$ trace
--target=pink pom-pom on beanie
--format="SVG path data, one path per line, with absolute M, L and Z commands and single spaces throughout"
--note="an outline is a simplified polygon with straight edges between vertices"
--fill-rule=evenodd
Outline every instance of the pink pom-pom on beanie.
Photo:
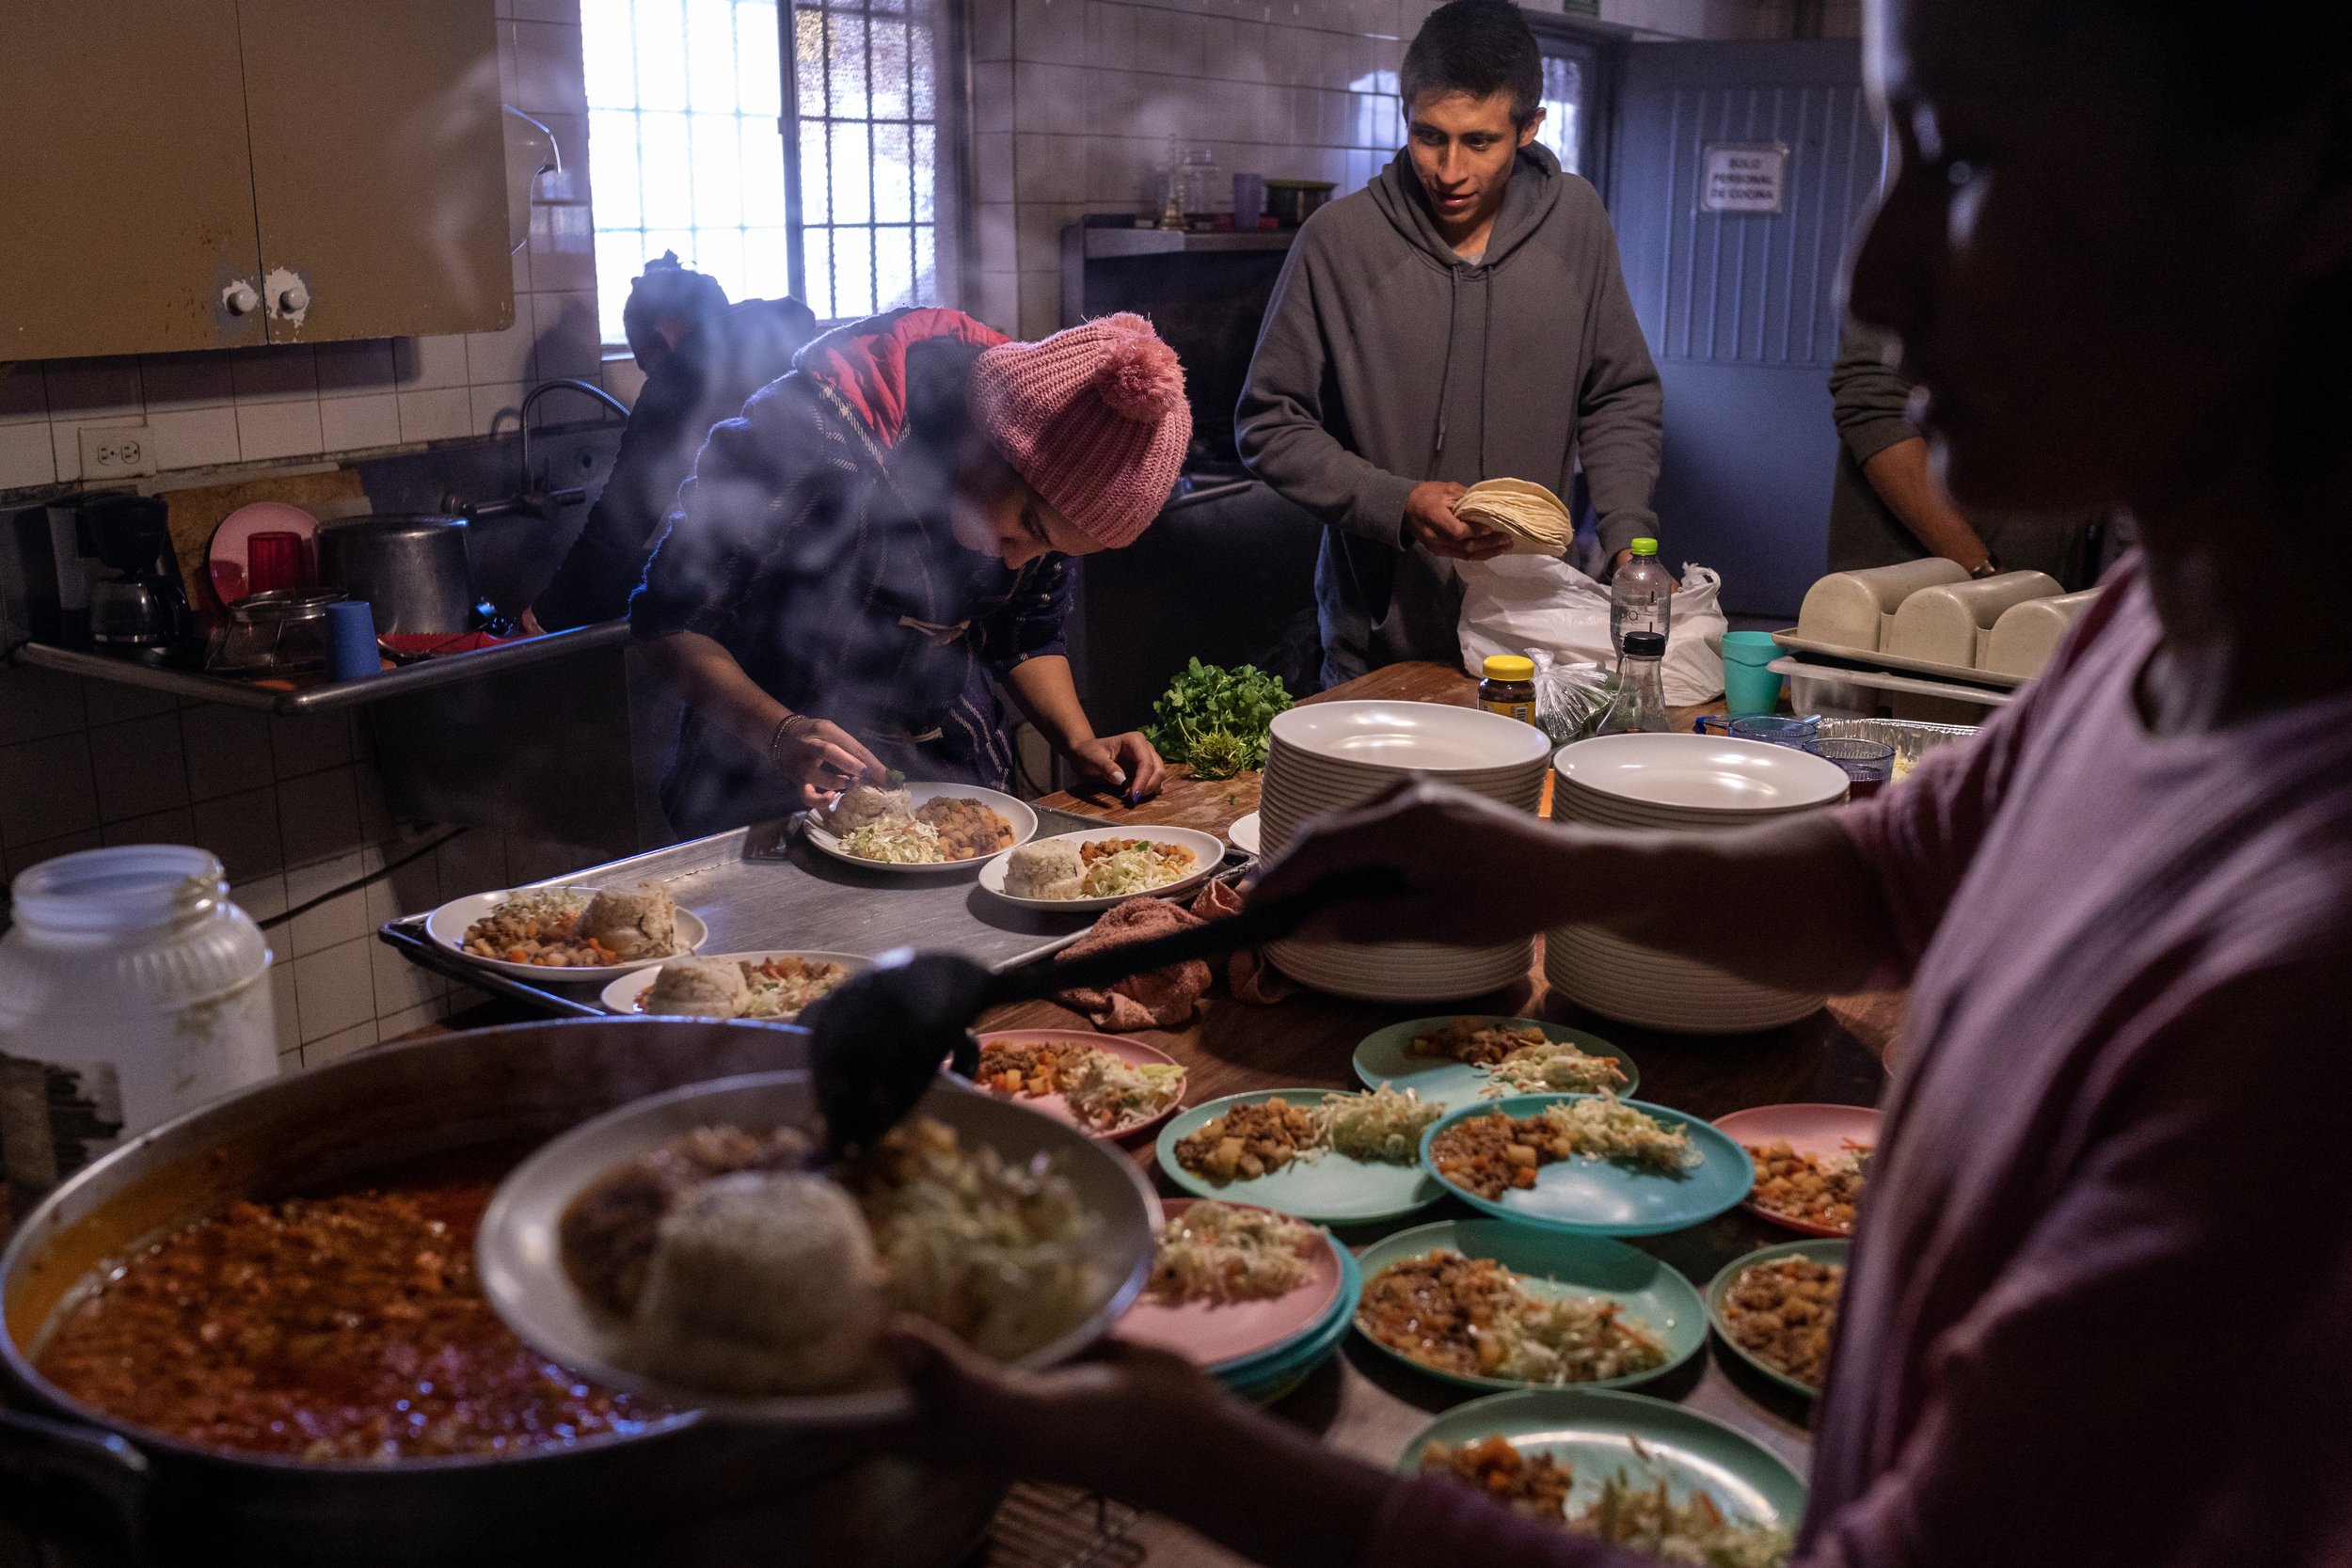
M 1192 429 L 1179 357 L 1140 315 L 1119 313 L 1082 324 L 1034 342 L 1008 341 L 984 351 L 975 366 L 967 399 L 975 417 L 994 446 L 1042 498 L 1078 529 L 1108 547 L 1124 546 L 1140 535 L 1168 499 L 1178 478 Z

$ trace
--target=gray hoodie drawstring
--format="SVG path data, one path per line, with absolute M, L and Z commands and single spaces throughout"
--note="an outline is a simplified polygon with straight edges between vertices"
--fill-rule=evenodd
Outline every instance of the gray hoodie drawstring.
M 1491 350 L 1492 301 L 1497 285 L 1496 274 L 1489 267 L 1483 280 L 1482 296 L 1483 305 L 1482 325 L 1481 374 L 1478 393 L 1481 404 L 1480 433 L 1481 442 L 1477 473 L 1482 481 L 1491 473 L 1486 461 L 1487 434 L 1491 420 L 1487 418 L 1485 394 L 1490 378 Z
M 1459 266 L 1449 266 L 1447 270 L 1451 287 L 1448 316 L 1448 336 L 1439 395 L 1439 404 L 1436 438 L 1435 454 L 1442 454 L 1447 438 L 1454 368 L 1453 356 L 1459 299 L 1460 271 Z

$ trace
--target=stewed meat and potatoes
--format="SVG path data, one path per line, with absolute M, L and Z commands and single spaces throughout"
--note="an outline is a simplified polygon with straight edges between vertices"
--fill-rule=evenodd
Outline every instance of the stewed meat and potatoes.
M 563 888 L 524 890 L 508 895 L 465 929 L 460 946 L 472 956 L 554 968 L 596 968 L 669 957 L 682 950 L 676 932 L 676 909 L 671 894 L 659 883 L 647 883 L 593 891 Z

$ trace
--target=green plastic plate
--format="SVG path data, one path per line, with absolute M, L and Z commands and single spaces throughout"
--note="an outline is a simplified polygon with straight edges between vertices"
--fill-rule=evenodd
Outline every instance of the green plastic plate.
M 1447 1188 L 1419 1165 L 1364 1162 L 1327 1152 L 1315 1161 L 1296 1162 L 1264 1177 L 1215 1184 L 1184 1169 L 1176 1160 L 1176 1144 L 1233 1106 L 1281 1099 L 1305 1106 L 1318 1105 L 1327 1091 L 1311 1087 L 1260 1091 L 1226 1097 L 1186 1110 L 1163 1127 L 1155 1145 L 1160 1167 L 1177 1186 L 1196 1196 L 1263 1206 L 1317 1225 L 1352 1225 L 1389 1220 L 1414 1212 L 1441 1197 Z
M 1843 1238 L 1802 1241 L 1765 1247 L 1738 1258 L 1722 1269 L 1706 1287 L 1706 1304 L 1708 1319 L 1723 1344 L 1759 1373 L 1781 1386 L 1808 1398 L 1817 1396 L 1819 1388 L 1768 1364 L 1736 1341 L 1722 1310 L 1726 1294 L 1740 1272 L 1754 1265 L 1789 1257 L 1800 1257 L 1822 1263 L 1847 1264 L 1851 1243 Z
M 1437 1249 L 1450 1248 L 1473 1258 L 1490 1259 L 1523 1276 L 1530 1292 L 1546 1297 L 1605 1296 L 1622 1304 L 1629 1318 L 1638 1320 L 1665 1342 L 1667 1360 L 1656 1369 L 1574 1385 L 1579 1387 L 1623 1387 L 1652 1381 L 1681 1366 L 1702 1348 L 1706 1336 L 1706 1313 L 1697 1291 L 1677 1269 L 1633 1247 L 1605 1238 L 1540 1230 L 1494 1218 L 1438 1221 L 1399 1232 L 1366 1248 L 1357 1259 L 1367 1287 L 1382 1269 Z M 1368 1341 L 1420 1373 L 1455 1385 L 1490 1390 L 1547 1386 L 1519 1380 L 1445 1371 L 1418 1361 L 1372 1336 L 1359 1322 L 1357 1327 Z
M 1549 1105 L 1591 1097 L 1554 1094 L 1517 1096 L 1456 1108 L 1424 1132 L 1421 1161 L 1442 1186 L 1474 1207 L 1502 1218 L 1559 1230 L 1602 1235 L 1654 1234 L 1692 1227 L 1740 1204 L 1753 1187 L 1754 1166 L 1743 1148 L 1704 1120 L 1650 1102 L 1629 1101 L 1624 1102 L 1668 1124 L 1684 1126 L 1702 1158 L 1698 1166 L 1674 1176 L 1579 1156 L 1541 1165 L 1532 1189 L 1506 1189 L 1499 1200 L 1486 1199 L 1435 1176 L 1432 1143 L 1449 1127 L 1470 1117 L 1500 1113 L 1515 1117 L 1531 1117 Z
M 1664 1401 L 1615 1390 L 1561 1388 L 1506 1392 L 1464 1403 L 1438 1418 L 1408 1442 L 1397 1465 L 1403 1474 L 1419 1474 L 1421 1454 L 1431 1441 L 1450 1447 L 1500 1435 L 1526 1453 L 1549 1452 L 1574 1469 L 1574 1483 L 1566 1508 L 1579 1513 L 1597 1497 L 1602 1481 L 1621 1471 L 1634 1484 L 1652 1484 L 1663 1478 L 1676 1499 L 1704 1489 L 1729 1518 L 1780 1526 L 1794 1534 L 1804 1512 L 1805 1485 L 1782 1460 L 1746 1435 L 1712 1418 Z
M 1614 1091 L 1622 1097 L 1632 1094 L 1641 1081 L 1638 1068 L 1621 1049 L 1593 1034 L 1548 1022 L 1489 1015 L 1448 1014 L 1410 1021 L 1377 1031 L 1359 1043 L 1352 1059 L 1357 1077 L 1370 1087 L 1384 1084 L 1415 1090 L 1423 1101 L 1453 1108 L 1479 1101 L 1485 1091 L 1498 1085 L 1488 1073 L 1468 1064 L 1409 1053 L 1413 1038 L 1466 1016 L 1483 1024 L 1523 1025 L 1538 1028 L 1550 1040 L 1572 1044 L 1588 1054 L 1614 1056 L 1628 1081 Z

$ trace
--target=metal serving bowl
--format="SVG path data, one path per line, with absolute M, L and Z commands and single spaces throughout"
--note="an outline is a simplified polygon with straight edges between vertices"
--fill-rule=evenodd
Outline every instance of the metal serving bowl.
M 81 1497 L 131 1560 L 262 1564 L 564 1563 L 858 1563 L 888 1568 L 952 1562 L 974 1547 L 1002 1495 L 1002 1483 L 882 1454 L 866 1438 L 733 1428 L 690 1411 L 646 1430 L 530 1454 L 320 1463 L 205 1447 L 128 1425 L 64 1393 L 32 1365 L 45 1330 L 117 1259 L 239 1197 L 275 1198 L 443 1151 L 543 1139 L 630 1101 L 691 1083 L 804 1066 L 806 1034 L 778 1025 L 664 1019 L 563 1021 L 463 1033 L 385 1048 L 254 1087 L 162 1125 L 76 1174 L 28 1215 L 0 1259 L 7 1334 L 0 1336 L 0 1478 L 34 1500 Z

